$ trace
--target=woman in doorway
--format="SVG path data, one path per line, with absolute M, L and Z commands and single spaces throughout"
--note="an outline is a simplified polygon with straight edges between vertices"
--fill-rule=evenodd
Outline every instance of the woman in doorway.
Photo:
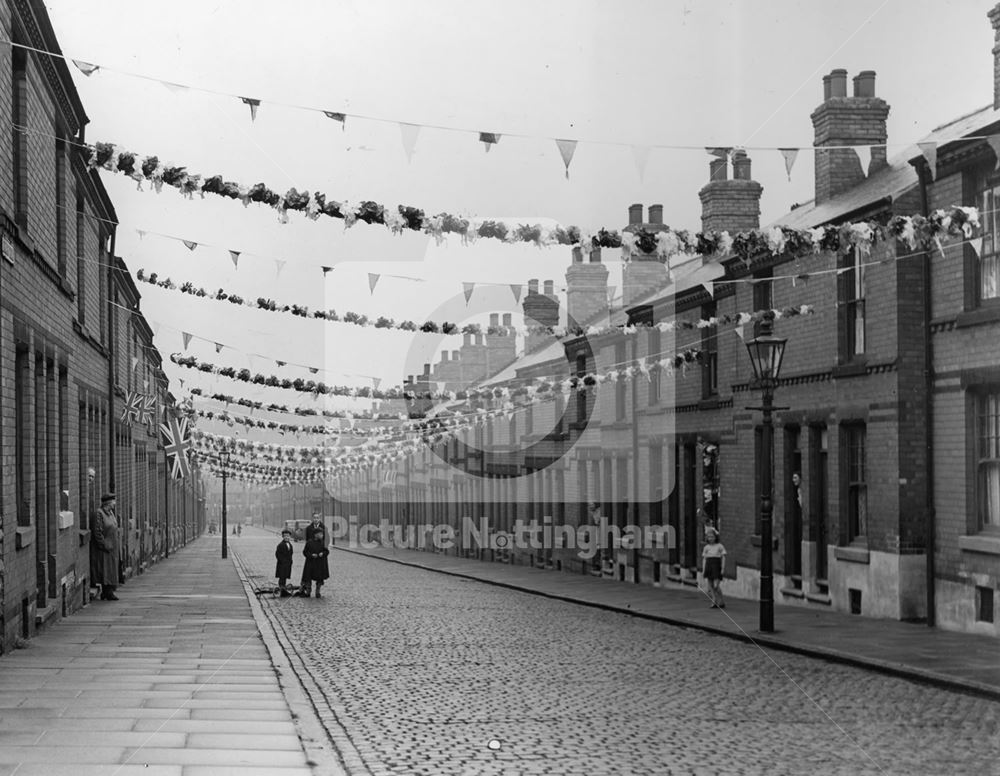
M 703 549 L 703 576 L 708 585 L 709 596 L 713 602 L 710 608 L 725 608 L 721 587 L 725 564 L 726 550 L 719 540 L 718 531 L 711 526 L 705 529 L 706 543 Z

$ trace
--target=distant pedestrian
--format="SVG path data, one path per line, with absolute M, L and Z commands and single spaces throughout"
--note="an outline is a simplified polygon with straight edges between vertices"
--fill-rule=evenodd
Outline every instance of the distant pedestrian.
M 292 576 L 293 554 L 292 533 L 288 530 L 283 530 L 281 540 L 277 546 L 275 552 L 276 563 L 275 574 L 278 584 L 281 597 L 289 597 L 291 594 L 287 586 L 287 580 Z
M 237 535 L 240 536 L 242 535 L 242 524 L 238 522 L 237 527 Z
M 119 526 L 117 516 L 115 512 L 116 498 L 114 493 L 105 493 L 101 498 L 101 507 L 91 516 L 92 566 L 92 583 L 101 586 L 101 600 L 118 601 L 115 590 L 119 582 Z
M 703 549 L 703 576 L 708 585 L 709 596 L 713 602 L 710 608 L 725 608 L 721 587 L 721 582 L 724 574 L 726 553 L 725 547 L 719 541 L 719 533 L 715 528 L 709 527 L 705 529 L 706 543 Z
M 326 545 L 324 531 L 321 527 L 315 531 L 312 539 L 307 541 L 303 550 L 303 554 L 306 558 L 303 573 L 303 584 L 298 594 L 302 597 L 309 597 L 311 593 L 312 583 L 315 582 L 315 597 L 320 598 L 321 594 L 320 590 L 325 580 L 329 578 L 329 567 L 328 563 L 329 549 Z

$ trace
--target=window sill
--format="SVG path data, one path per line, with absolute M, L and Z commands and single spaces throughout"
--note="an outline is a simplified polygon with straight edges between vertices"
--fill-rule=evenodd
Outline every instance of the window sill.
M 962 328 L 991 323 L 1000 322 L 1000 300 L 990 300 L 983 303 L 980 308 L 961 313 L 956 318 L 955 328 Z
M 864 564 L 870 564 L 870 552 L 868 549 L 861 547 L 847 546 L 849 547 L 834 547 L 834 554 L 836 559 L 849 562 Z
M 25 549 L 34 543 L 35 535 L 35 530 L 33 526 L 16 527 L 16 535 L 15 546 L 17 550 Z
M 832 375 L 833 379 L 850 378 L 867 374 L 867 359 L 858 359 L 848 363 L 837 365 L 832 370 Z
M 973 552 L 996 555 L 1000 555 L 1000 536 L 987 534 L 976 534 L 978 535 L 961 536 L 958 538 L 960 550 L 967 552 Z

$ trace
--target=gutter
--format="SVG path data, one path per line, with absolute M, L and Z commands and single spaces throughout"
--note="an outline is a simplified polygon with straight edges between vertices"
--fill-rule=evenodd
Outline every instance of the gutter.
M 925 421 L 928 432 L 926 447 L 927 506 L 925 516 L 925 544 L 927 557 L 926 568 L 926 601 L 927 613 L 926 620 L 928 627 L 936 627 L 936 592 L 935 588 L 936 568 L 935 564 L 936 544 L 936 516 L 934 504 L 934 440 L 933 417 L 933 349 L 931 329 L 931 252 L 924 251 L 922 259 L 923 305 L 924 321 L 923 321 L 925 357 L 924 371 L 925 375 Z M 929 212 L 929 201 L 927 181 L 928 169 L 925 163 L 920 163 L 917 169 L 921 198 L 921 208 L 925 217 Z

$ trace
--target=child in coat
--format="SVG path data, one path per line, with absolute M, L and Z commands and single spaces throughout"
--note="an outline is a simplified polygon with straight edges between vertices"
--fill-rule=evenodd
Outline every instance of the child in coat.
M 307 541 L 302 553 L 306 557 L 303 578 L 303 585 L 298 594 L 302 597 L 310 597 L 312 583 L 315 582 L 315 597 L 321 598 L 320 590 L 324 581 L 329 578 L 329 568 L 328 563 L 329 549 L 326 544 L 324 531 L 321 526 L 315 532 L 313 538 Z
M 281 597 L 287 597 L 291 595 L 287 587 L 287 581 L 292 575 L 293 552 L 292 539 L 292 534 L 288 529 L 282 532 L 282 539 L 277 546 L 275 552 L 276 564 L 275 575 L 277 578 Z

